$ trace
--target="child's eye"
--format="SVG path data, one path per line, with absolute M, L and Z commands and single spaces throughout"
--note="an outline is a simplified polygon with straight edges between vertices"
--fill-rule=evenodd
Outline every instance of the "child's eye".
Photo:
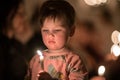
M 42 32 L 48 32 L 48 30 L 42 30 Z
M 59 29 L 58 30 L 54 30 L 54 33 L 62 31 Z

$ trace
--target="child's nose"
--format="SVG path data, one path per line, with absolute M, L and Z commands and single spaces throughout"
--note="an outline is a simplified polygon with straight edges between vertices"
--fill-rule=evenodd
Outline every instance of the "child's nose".
M 49 37 L 54 37 L 54 33 L 53 32 L 49 32 Z

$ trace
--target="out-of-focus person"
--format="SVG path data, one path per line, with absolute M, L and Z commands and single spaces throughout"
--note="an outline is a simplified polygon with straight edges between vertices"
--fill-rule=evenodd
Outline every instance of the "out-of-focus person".
M 76 24 L 75 34 L 71 37 L 68 43 L 68 45 L 72 47 L 75 51 L 81 52 L 81 51 L 85 53 L 83 54 L 81 54 L 85 57 L 86 61 L 86 64 L 88 68 L 89 74 L 89 78 L 93 77 L 93 76 L 97 75 L 97 69 L 99 64 L 103 61 L 104 61 L 104 55 L 100 50 L 100 44 L 101 44 L 96 28 L 94 24 L 91 20 L 78 20 Z
M 5 13 L 3 19 L 5 20 L 2 22 L 6 23 L 4 25 L 4 27 L 7 27 L 2 30 L 2 34 L 3 34 L 10 40 L 10 44 L 8 50 L 6 47 L 3 51 L 2 49 L 4 48 L 1 48 L 3 54 L 5 54 L 4 59 L 3 60 L 5 67 L 3 71 L 5 74 L 4 73 L 5 79 L 3 80 L 24 80 L 24 78 L 28 68 L 28 64 L 30 60 L 36 53 L 37 49 L 45 49 L 45 47 L 42 41 L 40 32 L 36 32 L 34 29 L 35 26 L 31 26 L 27 20 L 26 17 L 25 9 L 25 5 L 24 0 L 11 0 L 9 1 L 4 1 L 4 4 L 8 4 L 9 2 L 9 6 L 5 6 L 7 10 L 5 10 Z M 8 52 L 6 55 L 5 52 L 7 51 Z
M 95 24 L 96 22 L 97 31 L 98 31 L 101 42 L 101 51 L 106 55 L 110 53 L 111 45 L 112 47 L 111 35 L 113 31 L 117 29 L 117 28 L 113 21 L 113 17 L 112 13 L 109 8 L 105 5 L 101 5 L 101 6 L 95 8 L 94 11 L 94 17 L 97 19 L 94 19 Z
M 9 28 L 7 22 L 8 24 L 8 20 L 7 20 L 9 16 L 9 14 L 11 11 L 13 3 L 14 5 L 13 1 L 9 0 L 10 1 L 5 0 L 1 0 L 0 5 L 0 12 L 1 10 L 0 17 L 0 80 L 9 80 L 7 79 L 12 80 L 10 79 L 9 78 L 9 74 L 10 76 L 9 69 L 10 69 L 9 66 L 9 50 L 11 45 L 10 38 L 10 37 L 9 36 L 11 36 L 12 35 L 12 31 L 11 30 L 9 31 Z M 9 35 L 8 37 L 7 33 L 8 34 L 9 32 Z M 15 5 L 17 5 L 16 3 Z

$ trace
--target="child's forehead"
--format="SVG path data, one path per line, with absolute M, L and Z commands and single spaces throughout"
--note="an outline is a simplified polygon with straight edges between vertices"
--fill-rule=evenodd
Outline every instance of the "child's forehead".
M 44 22 L 44 23 L 49 21 L 55 23 L 63 25 L 65 24 L 65 20 L 64 22 L 63 19 L 56 17 L 57 18 L 49 17 L 45 19 Z
M 49 20 L 58 21 L 62 22 L 64 19 L 62 17 L 58 16 L 49 16 L 44 19 L 47 20 L 45 19 Z
M 63 21 L 56 18 L 57 19 L 50 18 L 46 18 L 43 24 L 43 27 L 53 27 L 57 28 L 60 27 L 58 28 L 62 27 L 67 28 L 67 27 Z

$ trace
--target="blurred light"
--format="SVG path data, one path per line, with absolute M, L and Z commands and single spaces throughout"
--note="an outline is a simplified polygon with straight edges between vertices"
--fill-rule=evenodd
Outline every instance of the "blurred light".
M 39 50 L 37 50 L 38 55 L 40 55 L 41 57 L 42 53 L 40 50 Z
M 114 44 L 111 48 L 111 51 L 115 56 L 119 56 L 120 54 L 120 47 L 119 46 Z
M 96 5 L 96 2 L 92 0 L 84 0 L 87 5 Z
M 40 55 L 40 60 L 43 60 L 44 58 L 41 51 L 39 50 L 37 50 L 38 55 Z
M 118 35 L 118 40 L 120 43 L 120 32 Z
M 37 50 L 38 56 L 39 54 L 40 62 L 40 63 L 42 70 L 44 70 L 44 65 L 43 60 L 44 62 L 44 57 L 41 51 L 42 50 Z M 43 72 L 43 71 L 42 71 L 42 72 Z
M 90 6 L 99 5 L 103 3 L 106 3 L 108 1 L 106 0 L 84 0 L 87 5 L 92 5 Z
M 114 44 L 118 44 L 120 41 L 120 32 L 116 30 L 114 32 L 113 30 L 111 37 L 112 41 Z
M 99 76 L 103 76 L 105 72 L 105 68 L 102 64 L 101 66 L 99 66 L 98 70 L 98 74 Z

